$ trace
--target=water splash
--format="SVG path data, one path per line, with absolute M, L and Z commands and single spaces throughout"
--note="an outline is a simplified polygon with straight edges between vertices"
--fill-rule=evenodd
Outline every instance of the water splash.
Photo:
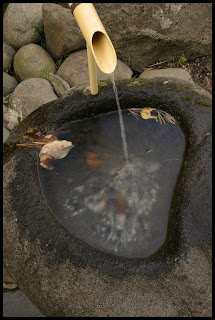
M 115 93 L 117 108 L 118 106 L 118 111 L 120 123 L 121 133 L 123 147 L 124 155 L 126 162 L 127 165 L 129 162 L 128 154 L 127 143 L 125 131 L 124 120 L 123 122 L 122 112 L 120 107 L 119 96 L 118 98 L 118 93 L 114 79 L 114 73 L 111 73 L 110 76 L 111 81 L 112 81 L 114 93 Z

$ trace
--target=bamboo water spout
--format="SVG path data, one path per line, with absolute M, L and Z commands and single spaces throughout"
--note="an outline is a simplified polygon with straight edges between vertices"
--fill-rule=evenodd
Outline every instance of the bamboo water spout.
M 116 67 L 117 63 L 117 58 L 115 50 L 95 9 L 92 3 L 68 3 L 75 18 L 79 26 L 86 41 L 87 47 L 88 60 L 89 74 L 91 94 L 95 96 L 98 92 L 97 71 L 96 64 L 102 72 L 108 74 L 113 73 Z

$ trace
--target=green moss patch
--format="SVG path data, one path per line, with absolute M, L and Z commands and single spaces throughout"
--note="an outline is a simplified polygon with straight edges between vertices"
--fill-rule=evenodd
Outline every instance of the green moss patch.
M 162 92 L 166 92 L 173 91 L 173 89 L 171 88 L 166 88 L 161 91 Z
M 129 86 L 133 87 L 138 85 L 138 86 L 142 85 L 137 81 L 134 81 L 127 84 L 127 86 Z
M 197 100 L 195 102 L 200 105 L 208 107 L 211 106 L 211 102 L 207 100 L 201 99 Z
M 184 101 L 190 101 L 191 99 L 192 98 L 188 96 L 185 96 L 181 97 L 181 100 Z
M 103 89 L 101 88 L 107 87 L 107 83 L 103 81 L 98 81 L 98 89 Z

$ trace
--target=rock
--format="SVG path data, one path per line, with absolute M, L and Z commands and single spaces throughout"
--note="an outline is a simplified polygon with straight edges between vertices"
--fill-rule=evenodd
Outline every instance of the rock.
M 56 94 L 55 94 L 51 85 L 46 79 L 34 78 L 30 78 L 32 79 L 27 79 L 21 82 L 16 88 L 12 94 L 9 99 L 9 103 L 12 108 L 20 110 L 22 116 L 22 120 L 33 111 L 38 108 L 42 105 L 58 98 Z
M 8 138 L 10 134 L 10 133 L 4 126 L 3 129 L 3 143 L 5 143 Z
M 52 73 L 56 73 L 56 67 L 54 62 L 50 55 L 40 46 L 36 44 L 29 44 L 20 48 L 15 55 L 14 60 L 14 70 L 21 80 L 24 80 L 30 78 L 43 78 L 44 76 L 44 72 L 46 73 L 48 71 Z
M 83 84 L 89 84 L 89 75 L 88 66 L 87 51 L 86 49 L 71 54 L 62 64 L 58 70 L 56 74 L 68 82 L 71 87 Z M 120 79 L 126 79 L 131 77 L 133 72 L 130 68 L 125 65 L 121 60 L 117 60 L 117 66 L 114 73 L 114 78 L 119 80 Z M 110 80 L 110 76 L 102 72 L 97 68 L 98 72 L 97 74 L 98 80 Z
M 5 41 L 3 41 L 3 71 L 6 71 L 10 69 L 11 67 L 15 52 L 16 52 L 12 46 Z
M 118 58 L 128 65 L 132 69 L 141 73 L 145 67 L 158 61 L 164 61 L 173 56 L 176 62 L 184 51 L 186 59 L 193 59 L 197 57 L 210 55 L 212 50 L 212 3 L 130 3 L 95 3 L 94 5 L 101 20 L 115 48 Z
M 49 81 L 52 85 L 54 89 L 54 90 L 58 96 L 58 97 L 64 94 L 65 92 L 66 91 L 70 89 L 70 87 L 68 83 L 60 77 L 59 76 L 54 74 L 50 74 L 50 76 L 48 78 Z
M 39 33 L 35 29 L 35 27 L 42 31 L 43 26 L 42 19 L 42 9 L 43 3 L 10 3 L 7 8 L 4 15 L 3 22 L 3 33 L 4 39 L 10 43 L 13 47 L 18 48 L 24 45 L 31 43 L 35 43 L 39 41 L 40 37 Z
M 13 289 L 17 288 L 17 286 L 14 282 L 13 278 L 11 276 L 8 272 L 8 270 L 5 264 L 3 262 L 3 288 L 6 289 Z M 10 133 L 8 131 L 8 137 Z
M 165 69 L 157 69 L 144 71 L 144 72 L 140 74 L 139 78 L 144 79 L 161 78 L 159 77 L 166 78 L 176 78 L 181 80 L 191 82 L 189 83 L 194 84 L 194 81 L 193 81 L 191 76 L 187 70 L 180 68 L 167 68 Z
M 18 82 L 15 78 L 4 72 L 3 73 L 3 95 L 6 96 L 13 91 L 18 84 Z
M 8 108 L 3 104 L 3 115 L 7 110 Z
M 3 128 L 7 129 L 8 122 L 3 119 Z
M 25 148 L 8 152 L 5 156 L 3 177 L 4 181 L 4 258 L 11 273 L 22 289 L 37 306 L 46 317 L 70 317 L 113 317 L 212 317 L 212 158 L 212 108 L 202 96 L 186 89 L 191 87 L 190 83 L 173 79 L 170 84 L 171 90 L 166 92 L 160 79 L 146 80 L 139 79 L 139 83 L 135 80 L 121 81 L 117 83 L 121 106 L 124 110 L 128 108 L 160 107 L 176 118 L 187 139 L 184 161 L 175 188 L 169 215 L 168 230 L 164 245 L 154 254 L 146 259 L 130 259 L 106 253 L 101 249 L 97 249 L 81 240 L 60 224 L 58 219 L 52 214 L 45 200 L 38 175 L 38 155 L 34 150 Z M 90 95 L 86 97 L 79 88 L 70 90 L 62 97 L 38 109 L 11 132 L 8 142 L 15 143 L 22 140 L 23 133 L 32 125 L 43 130 L 59 130 L 72 128 L 73 121 L 96 116 L 100 114 L 117 110 L 112 86 L 111 82 L 96 96 Z M 166 129 L 166 125 L 161 125 L 153 120 L 153 124 L 159 126 L 161 131 Z M 63 190 L 72 197 L 74 194 L 72 184 L 70 190 Z M 135 142 L 135 136 L 129 140 L 130 149 Z M 131 121 L 140 122 L 131 116 Z M 94 118 L 97 126 L 99 118 Z M 78 159 L 80 164 L 86 160 Z M 73 170 L 72 163 L 68 170 Z M 59 292 L 63 294 L 59 300 Z M 46 172 L 47 178 L 51 172 Z M 60 171 L 56 170 L 52 175 Z
M 7 292 L 3 294 L 3 307 L 4 311 L 3 313 L 3 317 L 9 317 L 13 318 L 18 317 L 44 317 L 44 316 L 36 307 L 24 293 L 22 290 L 17 290 L 15 291 Z
M 43 4 L 43 18 L 44 30 L 46 41 L 47 50 L 54 59 L 58 59 L 71 52 L 86 48 L 85 40 L 75 19 L 70 10 L 71 9 L 66 9 L 61 6 L 57 4 Z
M 12 108 L 8 108 L 8 109 L 4 114 L 4 120 L 8 122 L 8 123 L 6 127 L 6 128 L 11 131 L 14 127 L 18 125 L 21 119 L 21 113 L 19 111 Z

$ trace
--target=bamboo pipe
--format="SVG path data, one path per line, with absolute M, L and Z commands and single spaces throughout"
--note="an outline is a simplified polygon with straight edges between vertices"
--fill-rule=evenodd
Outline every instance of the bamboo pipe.
M 92 53 L 92 52 L 87 43 L 87 48 L 88 64 L 89 76 L 90 86 L 91 94 L 94 95 L 98 94 L 98 88 L 97 75 L 97 71 L 96 62 Z
M 117 62 L 117 58 L 115 50 L 95 9 L 92 3 L 82 3 L 78 4 L 72 3 L 68 3 L 79 26 L 86 41 L 87 45 L 87 49 L 89 70 L 90 86 L 91 90 L 91 94 L 98 94 L 97 72 L 95 63 L 95 61 L 101 71 L 107 74 L 113 73 L 116 67 Z

